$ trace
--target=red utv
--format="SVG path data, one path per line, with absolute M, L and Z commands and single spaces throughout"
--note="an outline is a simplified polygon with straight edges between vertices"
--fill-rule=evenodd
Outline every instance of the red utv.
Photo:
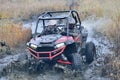
M 81 26 L 81 22 L 79 16 L 77 12 L 73 10 L 69 10 L 71 11 L 60 11 L 50 12 L 46 12 L 40 15 L 37 21 L 35 32 L 32 38 L 27 44 L 28 49 L 30 53 L 36 60 L 36 61 L 41 62 L 43 62 L 49 64 L 55 63 L 53 64 L 60 63 L 70 65 L 72 65 L 73 68 L 76 69 L 80 68 L 83 61 L 87 63 L 91 63 L 94 59 L 96 52 L 95 46 L 94 43 L 90 42 L 86 43 L 87 37 L 88 34 L 86 28 L 85 30 L 83 26 Z M 83 59 L 84 57 L 84 61 Z

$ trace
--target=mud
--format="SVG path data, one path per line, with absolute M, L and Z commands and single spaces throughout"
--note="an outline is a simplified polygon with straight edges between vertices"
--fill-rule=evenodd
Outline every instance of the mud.
M 102 24 L 106 24 L 110 22 L 111 21 L 105 18 L 98 18 L 94 16 L 90 16 L 92 17 L 89 17 L 85 20 L 82 23 L 83 26 L 88 29 L 88 35 L 89 33 L 88 42 L 91 41 L 92 41 L 95 43 L 97 50 L 97 59 L 95 59 L 95 61 L 89 65 L 84 64 L 83 66 L 83 70 L 81 72 L 77 72 L 73 71 L 66 67 L 63 68 L 65 69 L 54 69 L 56 68 L 49 69 L 49 68 L 43 71 L 39 71 L 38 73 L 35 72 L 30 74 L 28 68 L 28 62 L 27 62 L 25 54 L 28 54 L 27 50 L 17 51 L 19 52 L 15 55 L 11 55 L 7 56 L 4 58 L 0 59 L 0 80 L 110 80 L 110 78 L 104 77 L 102 77 L 101 72 L 102 74 L 101 70 L 104 65 L 104 60 L 106 55 L 112 54 L 112 51 L 109 49 L 112 47 L 107 39 L 105 35 L 104 35 L 98 30 L 101 26 Z M 35 24 L 33 21 L 32 25 L 35 26 Z M 34 29 L 34 27 L 31 28 Z M 31 24 L 26 24 L 29 25 Z

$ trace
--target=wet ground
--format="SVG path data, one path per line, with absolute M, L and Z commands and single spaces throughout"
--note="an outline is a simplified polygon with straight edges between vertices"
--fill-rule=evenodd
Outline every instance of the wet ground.
M 20 67 L 22 68 L 24 67 L 25 69 L 27 65 L 23 66 L 20 65 L 24 65 L 26 62 L 27 61 L 23 60 L 25 56 L 20 57 L 22 53 L 22 54 L 28 53 L 27 52 L 25 49 L 24 53 L 21 52 L 20 54 L 20 51 L 19 54 L 6 56 L 5 58 L 0 59 L 0 80 L 110 80 L 109 78 L 101 77 L 101 69 L 104 65 L 104 60 L 106 55 L 112 54 L 112 52 L 110 50 L 111 45 L 110 44 L 105 35 L 103 35 L 98 29 L 103 25 L 101 24 L 106 24 L 110 22 L 111 21 L 104 18 L 97 18 L 94 16 L 90 16 L 92 17 L 89 17 L 85 20 L 82 22 L 82 26 L 83 26 L 87 29 L 89 34 L 88 41 L 93 41 L 95 43 L 97 50 L 97 58 L 94 62 L 89 65 L 84 65 L 83 70 L 83 71 L 77 73 L 68 69 L 68 71 L 67 73 L 63 71 L 59 70 L 51 69 L 46 69 L 45 71 L 38 73 L 34 73 L 30 74 L 24 69 L 20 69 Z M 22 63 L 17 64 L 17 68 L 15 64 L 18 63 L 19 60 Z M 32 24 L 35 26 L 35 25 L 34 21 Z M 66 69 L 67 71 L 67 68 Z

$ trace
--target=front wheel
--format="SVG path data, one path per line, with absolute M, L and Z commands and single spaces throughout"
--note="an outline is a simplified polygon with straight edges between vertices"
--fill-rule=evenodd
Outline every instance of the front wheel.
M 72 68 L 76 70 L 80 70 L 82 66 L 82 59 L 80 54 L 75 53 L 71 55 Z
M 91 63 L 92 63 L 96 56 L 96 48 L 94 43 L 92 42 L 88 42 L 86 45 L 85 55 L 86 59 L 86 63 L 90 64 Z

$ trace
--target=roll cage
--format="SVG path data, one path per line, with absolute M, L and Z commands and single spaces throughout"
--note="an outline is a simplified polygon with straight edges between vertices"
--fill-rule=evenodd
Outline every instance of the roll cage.
M 80 26 L 81 28 L 81 22 L 78 14 L 77 11 L 73 10 L 69 10 L 71 11 L 55 11 L 45 12 L 40 15 L 37 21 L 36 29 L 35 30 L 35 34 L 37 34 L 38 24 L 41 19 L 43 21 L 42 25 L 43 23 L 43 26 L 44 30 L 46 26 L 45 25 L 45 20 L 58 20 L 65 19 L 66 20 L 66 24 L 64 25 L 58 25 L 61 26 L 65 26 L 67 30 L 66 31 L 68 37 L 69 35 L 69 21 L 68 23 L 69 17 L 71 17 L 75 20 L 75 24 L 76 26 Z

